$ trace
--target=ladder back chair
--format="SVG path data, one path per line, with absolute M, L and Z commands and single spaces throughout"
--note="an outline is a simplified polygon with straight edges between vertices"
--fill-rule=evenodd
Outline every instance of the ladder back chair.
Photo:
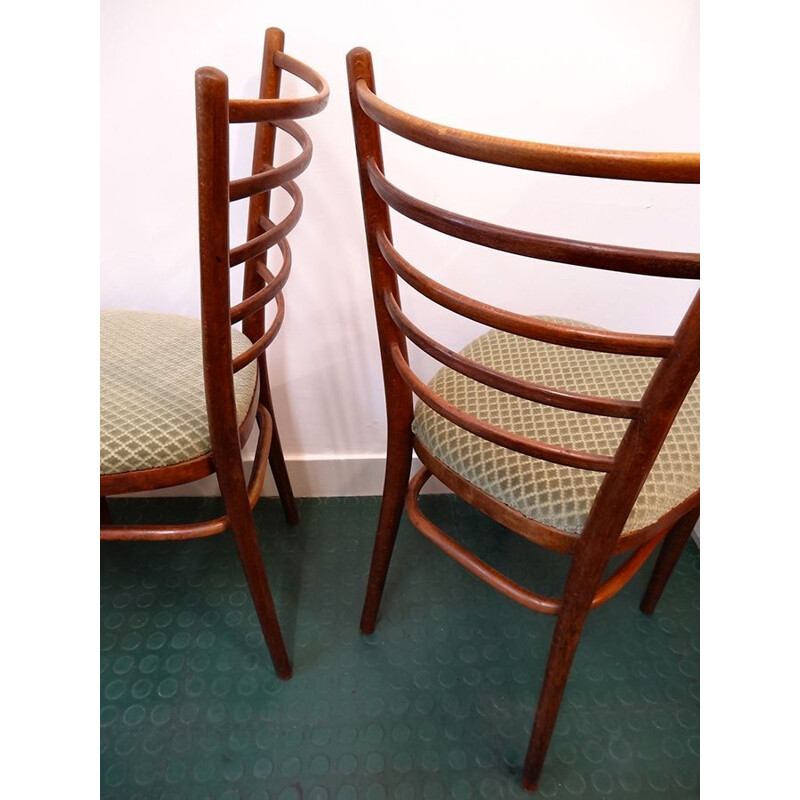
M 388 427 L 385 483 L 360 629 L 367 634 L 374 629 L 402 510 L 421 533 L 480 579 L 527 608 L 557 617 L 522 777 L 525 789 L 536 790 L 580 635 L 589 610 L 614 597 L 663 541 L 641 608 L 651 614 L 699 515 L 699 306 L 698 290 L 673 336 L 617 333 L 574 321 L 522 315 L 470 298 L 426 276 L 394 248 L 389 209 L 435 231 L 490 248 L 533 258 L 594 268 L 683 280 L 699 280 L 699 255 L 615 246 L 558 238 L 472 219 L 414 198 L 387 179 L 383 166 L 381 127 L 420 146 L 469 159 L 525 170 L 600 178 L 687 184 L 700 183 L 698 154 L 626 152 L 563 147 L 483 135 L 434 124 L 394 108 L 376 95 L 371 54 L 360 47 L 348 53 L 347 68 L 370 269 L 384 380 Z M 423 515 L 418 503 L 419 490 L 432 475 L 473 506 L 522 537 L 571 557 L 562 597 L 543 596 L 507 578 L 454 540 Z M 398 278 L 435 303 L 492 329 L 459 352 L 449 350 L 412 322 L 401 309 Z M 407 340 L 444 365 L 428 385 L 409 366 Z M 629 553 L 621 567 L 603 579 L 610 556 Z M 408 483 L 413 450 L 424 465 Z
M 227 76 L 216 68 L 204 67 L 195 72 L 197 135 L 201 316 L 199 320 L 168 314 L 114 310 L 101 312 L 101 439 L 100 454 L 101 540 L 162 540 L 207 537 L 231 528 L 262 630 L 278 677 L 288 679 L 292 673 L 261 556 L 252 511 L 259 498 L 269 463 L 288 522 L 297 522 L 296 507 L 275 423 L 265 352 L 283 322 L 285 305 L 282 291 L 291 271 L 291 251 L 286 237 L 300 219 L 303 198 L 294 180 L 307 168 L 313 151 L 310 137 L 295 120 L 318 113 L 327 105 L 329 90 L 325 80 L 313 70 L 283 51 L 284 35 L 278 28 L 266 30 L 259 99 L 229 99 Z M 205 522 L 167 525 L 114 524 L 106 496 L 181 485 L 216 473 L 225 508 L 224 515 Z M 230 125 L 256 123 L 252 175 L 231 181 L 229 163 Z M 229 247 L 229 204 L 249 197 L 247 242 Z M 312 86 L 314 95 L 296 99 L 280 97 L 281 74 L 286 70 Z M 300 145 L 301 153 L 279 167 L 273 165 L 277 129 L 285 132 Z M 271 191 L 281 187 L 295 202 L 291 211 L 277 223 L 270 218 Z M 252 474 L 246 483 L 241 452 L 256 424 L 259 430 Z M 242 301 L 231 304 L 230 268 L 244 263 Z M 279 268 L 273 273 L 267 266 L 267 252 L 275 246 L 282 256 Z M 274 300 L 275 314 L 267 328 L 265 306 Z

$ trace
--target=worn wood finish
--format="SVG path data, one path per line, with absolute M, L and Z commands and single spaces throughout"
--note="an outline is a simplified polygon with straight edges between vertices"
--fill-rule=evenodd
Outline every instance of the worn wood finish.
M 396 134 L 426 147 L 473 160 L 538 171 L 591 177 L 674 183 L 699 183 L 700 161 L 698 154 L 674 153 L 656 153 L 578 148 L 516 140 L 465 131 L 424 120 L 393 107 L 378 97 L 365 78 L 355 85 L 354 95 L 362 109 L 372 120 Z M 353 58 L 358 57 L 361 47 L 350 52 Z
M 361 623 L 363 632 L 374 630 L 399 518 L 401 497 L 415 527 L 465 568 L 523 606 L 558 617 L 523 773 L 524 788 L 535 790 L 587 612 L 616 596 L 663 540 L 664 544 L 642 607 L 649 612 L 656 603 L 699 511 L 699 491 L 694 492 L 647 527 L 623 533 L 625 523 L 679 409 L 699 370 L 699 292 L 673 336 L 638 335 L 583 329 L 515 314 L 461 294 L 435 281 L 407 261 L 393 245 L 389 223 L 389 208 L 442 233 L 484 246 L 531 257 L 595 268 L 685 280 L 699 278 L 699 255 L 639 249 L 560 239 L 471 219 L 411 197 L 385 178 L 380 137 L 381 126 L 420 145 L 461 157 L 524 169 L 593 177 L 677 183 L 699 183 L 699 158 L 696 154 L 642 153 L 561 147 L 481 135 L 428 122 L 397 109 L 377 97 L 370 53 L 359 47 L 348 54 L 347 65 L 367 243 L 383 369 L 389 431 L 386 483 Z M 625 355 L 646 355 L 661 359 L 640 401 L 579 395 L 525 381 L 480 365 L 446 348 L 408 319 L 402 311 L 396 278 L 450 311 L 506 332 L 558 345 Z M 605 473 L 582 532 L 578 535 L 528 519 L 476 487 L 439 460 L 410 434 L 412 393 L 451 422 L 494 443 L 548 461 Z M 628 427 L 614 456 L 571 451 L 505 431 L 459 409 L 433 392 L 413 371 L 408 360 L 406 338 L 446 366 L 488 386 L 528 400 L 567 409 L 628 419 Z M 560 598 L 545 597 L 508 579 L 472 554 L 423 516 L 416 497 L 431 473 L 468 502 L 520 536 L 569 556 L 571 564 L 564 592 Z M 611 555 L 628 551 L 626 562 L 602 580 Z M 414 448 L 425 467 L 408 483 L 408 468 Z
M 628 273 L 665 277 L 698 279 L 699 275 L 699 256 L 695 254 L 626 247 L 554 237 L 506 227 L 474 219 L 435 206 L 412 197 L 391 183 L 373 162 L 368 162 L 368 173 L 376 192 L 394 210 L 427 227 L 460 239 L 502 251 L 537 259 Z
M 271 466 L 288 521 L 297 522 L 297 512 L 276 427 L 265 352 L 281 326 L 285 305 L 282 291 L 291 270 L 291 253 L 286 236 L 296 225 L 302 212 L 302 196 L 294 180 L 309 164 L 312 150 L 310 138 L 294 119 L 320 112 L 328 101 L 328 87 L 324 80 L 310 68 L 283 52 L 284 34 L 274 27 L 266 31 L 259 100 L 229 100 L 227 76 L 215 68 L 205 67 L 196 71 L 198 182 L 202 342 L 206 402 L 211 448 L 207 455 L 167 467 L 101 477 L 101 495 L 166 487 L 216 474 L 226 513 L 215 519 L 197 523 L 169 525 L 114 525 L 105 514 L 101 520 L 101 539 L 183 539 L 214 535 L 231 528 L 264 636 L 278 676 L 289 679 L 292 669 L 282 637 L 259 547 L 252 511 L 260 496 L 267 470 Z M 229 127 L 232 122 L 257 122 L 252 175 L 232 181 L 229 174 Z M 258 378 L 248 414 L 241 425 L 237 425 L 233 375 L 252 361 L 257 361 Z M 247 241 L 231 249 L 229 238 L 229 203 L 249 197 Z M 286 69 L 311 84 L 317 93 L 301 99 L 280 98 L 280 72 Z M 275 137 L 278 128 L 294 138 L 301 146 L 301 154 L 280 167 L 273 164 Z M 280 187 L 294 200 L 294 208 L 277 224 L 269 217 L 270 193 Z M 256 421 L 260 430 L 250 481 L 245 480 L 241 450 Z M 231 305 L 230 267 L 245 263 L 241 302 Z M 232 356 L 231 325 L 240 322 L 251 345 L 243 354 Z M 276 246 L 283 258 L 276 275 L 267 267 L 268 250 Z M 265 306 L 274 300 L 276 311 L 269 328 L 265 326 Z

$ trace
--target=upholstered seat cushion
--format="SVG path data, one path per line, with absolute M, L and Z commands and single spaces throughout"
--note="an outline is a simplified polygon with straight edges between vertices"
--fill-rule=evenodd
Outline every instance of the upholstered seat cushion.
M 529 518 L 574 533 L 580 533 L 603 475 L 547 462 L 517 453 L 489 442 L 456 426 L 419 401 L 416 406 L 413 430 L 420 443 L 438 459 L 480 489 Z M 638 401 L 660 359 L 599 353 L 552 345 L 493 330 L 471 342 L 462 352 L 465 357 L 513 376 L 568 391 Z M 500 392 L 468 378 L 448 368 L 442 368 L 429 384 L 433 391 L 460 408 L 492 424 L 524 436 L 578 450 L 613 456 L 629 421 L 552 408 Z M 686 398 L 624 529 L 628 532 L 652 523 L 699 488 L 699 412 L 700 396 L 699 377 Z M 583 323 L 568 321 L 575 326 L 592 327 Z
M 203 372 L 201 329 L 200 320 L 168 314 L 131 311 L 102 311 L 100 327 L 101 350 L 100 373 L 100 474 L 113 474 L 176 464 L 210 452 Z M 250 406 L 256 386 L 257 365 L 254 361 L 234 376 L 238 422 L 243 420 Z M 242 353 L 251 343 L 239 330 L 232 329 L 233 354 Z

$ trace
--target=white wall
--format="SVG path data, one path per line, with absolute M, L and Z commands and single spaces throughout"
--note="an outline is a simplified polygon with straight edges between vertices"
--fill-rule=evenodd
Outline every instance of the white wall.
M 196 187 L 193 74 L 200 65 L 215 65 L 229 75 L 232 96 L 256 96 L 264 28 L 275 24 L 286 31 L 286 50 L 324 74 L 332 89 L 328 109 L 304 123 L 315 143 L 314 161 L 299 181 L 305 196 L 304 218 L 291 237 L 295 267 L 288 287 L 286 324 L 269 352 L 278 423 L 301 493 L 375 492 L 385 433 L 383 398 L 361 217 L 345 75 L 345 53 L 358 44 L 372 49 L 379 93 L 397 106 L 447 124 L 515 137 L 586 146 L 657 150 L 699 150 L 698 4 L 695 0 L 627 0 L 548 2 L 381 3 L 358 0 L 269 4 L 247 0 L 227 4 L 205 0 L 103 0 L 101 48 L 102 179 L 101 305 L 198 314 Z M 474 216 L 559 235 L 658 248 L 699 249 L 699 197 L 696 187 L 649 186 L 512 172 L 433 153 L 423 155 L 389 135 L 385 144 L 387 174 L 418 196 Z M 394 227 L 399 249 L 415 263 L 460 289 L 521 312 L 572 316 L 623 330 L 667 332 L 676 324 L 695 286 L 665 286 L 663 281 L 526 261 L 449 241 L 399 220 Z M 460 347 L 481 329 L 411 296 L 406 307 L 447 345 Z M 232 171 L 241 176 L 249 167 L 250 134 L 238 129 L 232 142 Z M 300 95 L 305 85 L 287 78 L 285 88 Z M 235 217 L 233 242 L 244 232 L 241 217 Z M 431 376 L 434 367 L 419 359 L 420 373 Z M 278 156 L 289 157 L 295 150 L 284 142 Z M 279 200 L 274 213 L 286 212 Z

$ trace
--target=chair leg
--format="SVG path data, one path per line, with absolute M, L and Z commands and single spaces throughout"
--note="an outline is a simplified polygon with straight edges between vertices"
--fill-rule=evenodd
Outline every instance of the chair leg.
M 284 643 L 258 541 L 252 513 L 247 496 L 243 474 L 229 475 L 224 469 L 217 473 L 230 524 L 263 634 L 278 677 L 287 681 L 292 675 L 292 667 Z
M 390 418 L 390 423 L 383 495 L 364 604 L 359 627 L 362 633 L 369 634 L 374 631 L 378 612 L 407 492 L 412 456 L 412 438 L 410 420 L 393 424 Z
M 667 535 L 664 540 L 646 590 L 640 605 L 641 611 L 646 614 L 653 613 L 675 566 L 699 518 L 700 511 L 699 506 L 680 519 Z
M 272 418 L 273 426 L 269 455 L 270 468 L 276 485 L 287 522 L 293 525 L 298 523 L 299 517 L 292 488 L 289 477 L 282 448 L 273 406 L 266 359 L 263 355 L 260 360 L 261 372 L 261 384 L 260 401 L 265 407 Z
M 573 603 L 566 607 L 559 613 L 549 653 L 548 662 L 540 693 L 536 715 L 523 769 L 522 786 L 529 791 L 536 790 L 556 722 L 573 659 L 579 643 L 582 630 L 590 608 L 591 598 L 585 603 Z

